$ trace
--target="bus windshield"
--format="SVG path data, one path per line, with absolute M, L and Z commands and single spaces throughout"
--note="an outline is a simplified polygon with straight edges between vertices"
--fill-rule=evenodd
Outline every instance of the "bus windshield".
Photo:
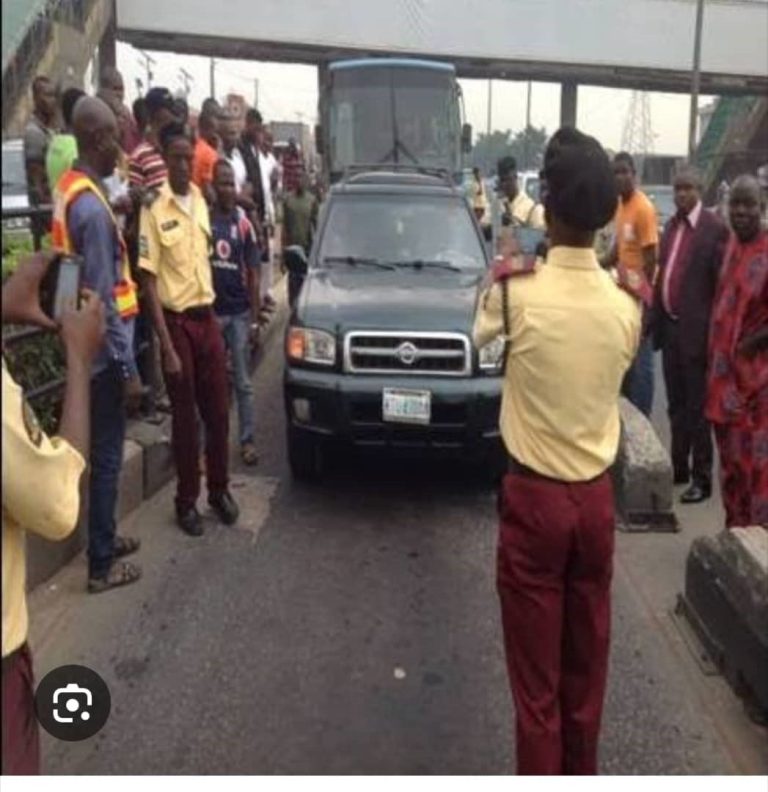
M 343 69 L 334 72 L 329 99 L 330 170 L 337 175 L 352 165 L 374 165 L 388 163 L 446 169 L 450 172 L 460 171 L 461 139 L 459 103 L 454 74 L 448 71 L 405 67 L 367 67 L 358 69 Z

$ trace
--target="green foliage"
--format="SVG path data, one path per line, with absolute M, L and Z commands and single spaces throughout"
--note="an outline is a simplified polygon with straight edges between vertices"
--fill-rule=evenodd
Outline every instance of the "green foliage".
M 48 332 L 4 347 L 3 353 L 10 372 L 26 393 L 36 388 L 63 377 L 65 370 L 65 360 L 62 346 L 57 336 Z M 28 238 L 3 234 L 2 277 L 3 281 L 13 272 L 21 259 L 32 252 L 32 240 Z M 35 400 L 33 406 L 43 428 L 49 434 L 55 433 L 60 415 L 61 401 L 61 391 L 57 391 Z M 21 329 L 12 325 L 3 325 L 3 338 Z
M 514 134 L 510 130 L 502 131 L 497 130 L 488 135 L 480 133 L 472 150 L 472 165 L 479 167 L 487 177 L 495 173 L 498 160 L 506 156 L 512 156 L 516 158 L 519 170 L 539 170 L 542 164 L 548 136 L 545 129 L 531 126 Z

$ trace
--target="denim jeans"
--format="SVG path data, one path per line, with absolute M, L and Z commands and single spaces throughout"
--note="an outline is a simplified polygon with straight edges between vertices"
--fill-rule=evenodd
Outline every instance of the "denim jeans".
M 108 573 L 114 558 L 114 541 L 116 530 L 115 516 L 126 426 L 124 399 L 124 382 L 117 366 L 112 365 L 93 377 L 91 383 L 91 444 L 88 528 L 89 532 L 88 556 L 89 562 L 89 578 L 103 577 Z
M 652 409 L 654 392 L 654 367 L 652 337 L 648 335 L 642 340 L 635 358 L 625 377 L 622 388 L 622 394 L 647 417 L 650 417 Z
M 254 406 L 254 390 L 249 371 L 249 360 L 250 352 L 249 333 L 251 321 L 250 312 L 246 311 L 240 314 L 217 316 L 226 345 L 231 355 L 234 377 L 234 387 L 237 404 L 239 427 L 239 440 L 241 445 L 254 442 L 255 433 Z

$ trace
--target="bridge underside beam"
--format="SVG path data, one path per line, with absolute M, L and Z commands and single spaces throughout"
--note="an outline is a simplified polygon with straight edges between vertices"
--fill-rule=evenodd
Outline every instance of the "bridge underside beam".
M 552 82 L 677 93 L 689 93 L 691 89 L 691 72 L 646 69 L 620 66 L 598 66 L 556 63 L 486 60 L 459 57 L 452 60 L 460 77 L 468 78 Z M 403 56 L 402 52 L 338 48 L 330 50 L 325 47 L 163 32 L 143 31 L 120 28 L 118 38 L 142 49 L 199 55 L 210 57 L 283 62 L 318 65 L 340 58 L 373 56 Z M 755 95 L 768 93 L 768 74 L 757 78 L 703 72 L 701 79 L 701 93 L 719 95 Z M 440 59 L 426 53 L 409 53 L 408 57 Z

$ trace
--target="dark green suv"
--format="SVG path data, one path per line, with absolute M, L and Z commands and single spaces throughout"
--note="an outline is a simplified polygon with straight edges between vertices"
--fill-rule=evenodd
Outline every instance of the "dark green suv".
M 473 460 L 498 460 L 500 445 L 498 419 L 501 387 L 500 368 L 503 346 L 501 338 L 478 352 L 470 337 L 480 288 L 489 264 L 482 233 L 460 191 L 447 181 L 427 174 L 370 171 L 352 176 L 332 188 L 322 210 L 305 281 L 293 309 L 287 331 L 284 388 L 290 466 L 296 479 L 316 478 L 321 471 L 326 443 L 337 440 L 360 449 L 389 450 L 398 453 L 435 454 Z

